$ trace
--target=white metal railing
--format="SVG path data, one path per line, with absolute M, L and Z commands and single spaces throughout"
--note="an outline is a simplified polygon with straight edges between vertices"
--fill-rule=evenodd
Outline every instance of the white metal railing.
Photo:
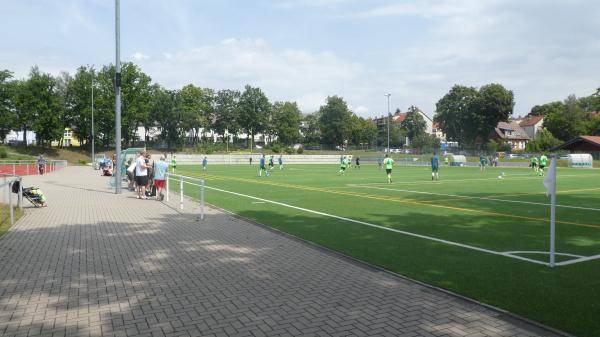
M 2 170 L 5 174 L 19 175 L 18 174 L 24 175 L 37 174 L 38 170 L 37 160 L 0 160 L 0 174 Z M 58 170 L 62 169 L 68 166 L 68 162 L 65 160 L 46 160 L 45 165 L 46 168 L 45 173 L 47 173 Z
M 0 174 L 1 181 L 0 182 L 0 188 L 3 202 L 8 204 L 10 217 L 10 224 L 13 225 L 14 223 L 14 213 L 12 191 L 12 187 L 15 182 L 19 182 L 19 190 L 17 196 L 17 202 L 19 209 L 22 209 L 23 199 L 23 190 L 22 177 L 14 175 L 8 174 Z
M 205 192 L 205 181 L 202 179 L 186 176 L 169 173 L 166 173 L 166 201 L 169 202 L 170 200 L 170 181 L 173 180 L 179 182 L 180 209 L 183 210 L 184 208 L 184 184 L 195 186 L 200 188 L 199 194 L 200 208 L 200 219 L 204 221 L 204 212 L 205 200 L 204 196 Z

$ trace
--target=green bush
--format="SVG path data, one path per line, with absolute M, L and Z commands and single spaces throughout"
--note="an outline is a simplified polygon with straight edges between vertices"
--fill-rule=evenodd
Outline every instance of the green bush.
M 270 147 L 273 152 L 275 153 L 279 153 L 281 152 L 283 147 L 282 146 L 280 143 L 272 143 Z
M 7 153 L 6 149 L 2 148 L 0 148 L 0 158 L 6 158 L 8 157 L 8 153 Z
M 304 149 L 302 146 L 297 149 L 297 154 L 302 154 L 304 153 Z
M 78 160 L 78 163 L 81 165 L 87 165 L 87 160 Z

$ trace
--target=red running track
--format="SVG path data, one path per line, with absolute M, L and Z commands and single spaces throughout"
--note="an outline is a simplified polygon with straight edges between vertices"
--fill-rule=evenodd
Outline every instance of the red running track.
M 13 169 L 13 164 L 0 164 L 0 174 L 13 174 L 21 176 L 26 175 L 32 175 L 39 174 L 38 172 L 37 165 L 33 164 L 28 165 L 22 164 L 15 164 Z M 47 173 L 52 171 L 52 166 L 48 165 L 45 169 L 46 174 Z

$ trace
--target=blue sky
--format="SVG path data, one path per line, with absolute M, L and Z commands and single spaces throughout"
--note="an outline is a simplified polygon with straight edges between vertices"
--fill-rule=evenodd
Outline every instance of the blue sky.
M 417 1 L 353 0 L 121 0 L 122 28 L 122 60 L 136 62 L 152 79 L 168 88 L 178 88 L 188 83 L 216 89 L 243 89 L 245 84 L 260 86 L 271 100 L 296 100 L 304 112 L 316 111 L 327 95 L 341 95 L 360 116 L 379 116 L 388 109 L 384 93 L 391 93 L 391 109 L 418 106 L 430 115 L 434 115 L 436 102 L 455 84 L 478 86 L 493 82 L 502 84 L 515 92 L 515 115 L 525 115 L 533 105 L 566 98 L 570 94 L 584 96 L 593 93 L 600 85 L 600 2 L 593 0 L 423 0 Z M 12 70 L 17 78 L 25 77 L 32 65 L 37 64 L 43 71 L 56 74 L 62 71 L 74 72 L 80 64 L 102 65 L 114 62 L 114 0 L 0 0 L 3 17 L 1 21 L 0 67 Z

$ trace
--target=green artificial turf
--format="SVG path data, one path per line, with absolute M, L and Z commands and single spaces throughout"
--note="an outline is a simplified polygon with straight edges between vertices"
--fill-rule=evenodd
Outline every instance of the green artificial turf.
M 485 172 L 469 167 L 440 167 L 440 182 L 432 182 L 429 167 L 395 167 L 393 174 L 394 183 L 388 184 L 384 173 L 373 165 L 363 165 L 362 169 L 349 169 L 344 176 L 339 176 L 337 165 L 287 165 L 282 172 L 276 167 L 269 177 L 258 177 L 257 165 L 210 165 L 205 173 L 199 166 L 179 166 L 177 173 L 207 180 L 206 201 L 242 216 L 395 272 L 507 310 L 579 336 L 600 336 L 600 259 L 552 268 L 542 265 L 368 226 L 375 225 L 498 252 L 525 251 L 516 255 L 540 261 L 548 262 L 548 255 L 535 252 L 547 252 L 549 248 L 549 201 L 540 177 L 528 168 L 488 168 Z M 558 168 L 557 203 L 565 207 L 557 207 L 556 252 L 585 256 L 600 255 L 600 170 Z M 197 186 L 185 185 L 185 193 L 195 198 L 199 195 Z M 264 199 L 259 200 L 210 189 L 214 188 Z M 557 256 L 558 263 L 574 258 L 566 256 Z M 309 211 L 326 213 L 343 219 L 314 213 Z M 347 219 L 365 222 L 360 224 Z

